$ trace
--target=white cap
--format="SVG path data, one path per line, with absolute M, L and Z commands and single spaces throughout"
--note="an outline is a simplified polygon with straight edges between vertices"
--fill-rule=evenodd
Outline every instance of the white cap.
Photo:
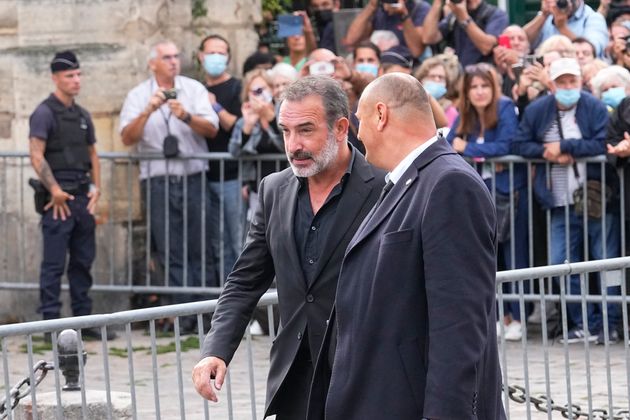
M 578 62 L 575 58 L 559 58 L 551 63 L 549 72 L 550 74 L 551 80 L 555 80 L 559 77 L 567 74 L 574 75 L 581 78 L 581 69 Z

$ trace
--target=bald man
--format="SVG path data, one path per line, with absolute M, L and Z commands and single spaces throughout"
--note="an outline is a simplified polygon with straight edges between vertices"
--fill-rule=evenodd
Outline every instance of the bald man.
M 357 231 L 347 248 L 339 278 L 335 305 L 322 352 L 317 363 L 308 419 L 344 420 L 397 419 L 459 419 L 498 420 L 505 418 L 501 397 L 501 379 L 495 331 L 496 216 L 491 196 L 478 174 L 452 150 L 444 139 L 437 136 L 427 95 L 419 82 L 410 75 L 388 74 L 369 84 L 359 102 L 357 116 L 360 121 L 359 136 L 366 148 L 366 159 L 372 164 L 388 171 L 384 193 Z

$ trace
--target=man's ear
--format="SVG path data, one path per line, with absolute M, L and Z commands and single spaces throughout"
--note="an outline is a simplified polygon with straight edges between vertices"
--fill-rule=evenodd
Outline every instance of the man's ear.
M 337 140 L 337 141 L 344 140 L 347 138 L 348 131 L 349 127 L 349 121 L 347 118 L 343 117 L 338 119 L 335 125 L 335 136 Z
M 388 110 L 387 106 L 383 103 L 379 101 L 376 105 L 376 119 L 377 117 L 376 125 L 376 129 L 379 131 L 383 131 L 383 130 L 387 124 L 388 118 Z

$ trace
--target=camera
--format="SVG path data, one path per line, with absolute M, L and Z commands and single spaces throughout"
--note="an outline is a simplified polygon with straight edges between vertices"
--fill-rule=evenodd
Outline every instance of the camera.
M 450 0 L 451 3 L 456 4 L 462 3 L 465 0 Z
M 172 88 L 174 89 L 163 90 L 163 93 L 165 97 L 165 100 L 176 99 L 177 99 L 177 93 L 176 89 Z
M 557 0 L 556 5 L 557 8 L 561 10 L 566 11 L 569 7 L 569 0 Z

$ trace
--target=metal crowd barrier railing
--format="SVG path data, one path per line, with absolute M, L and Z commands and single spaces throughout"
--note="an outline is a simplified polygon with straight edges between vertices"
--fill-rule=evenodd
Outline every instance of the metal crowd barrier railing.
M 241 199 L 237 209 L 227 209 L 221 195 L 218 202 L 219 220 L 217 228 L 218 255 L 211 250 L 208 201 L 210 181 L 204 176 L 200 177 L 201 191 L 199 203 L 207 202 L 196 213 L 200 214 L 200 220 L 196 220 L 201 232 L 201 241 L 188 241 L 188 231 L 182 232 L 183 239 L 177 250 L 170 249 L 168 237 L 179 229 L 171 227 L 168 210 L 165 211 L 165 250 L 161 259 L 151 232 L 151 207 L 166 204 L 151 198 L 151 186 L 154 179 L 151 174 L 152 162 L 165 161 L 161 154 L 101 153 L 101 197 L 97 217 L 97 257 L 93 266 L 94 284 L 91 290 L 116 292 L 185 294 L 215 294 L 219 292 L 230 269 L 225 258 L 224 234 L 227 217 L 236 217 L 243 233 L 246 228 L 245 213 L 248 205 Z M 7 246 L 0 250 L 0 289 L 37 289 L 41 248 L 40 217 L 35 213 L 33 205 L 33 192 L 27 184 L 29 177 L 35 177 L 27 152 L 0 152 L 0 235 L 16 246 Z M 226 153 L 205 153 L 177 158 L 170 161 L 186 162 L 203 160 L 220 167 L 221 176 L 215 188 L 223 190 L 229 180 L 225 180 L 225 165 L 230 162 L 238 163 L 239 196 L 241 184 L 248 182 L 256 186 L 270 166 L 274 172 L 287 166 L 286 156 L 282 154 L 247 156 L 237 159 Z M 166 197 L 171 184 L 178 181 L 184 184 L 182 201 L 183 227 L 192 222 L 186 218 L 189 194 L 195 194 L 186 188 L 188 177 L 171 175 L 167 166 Z M 172 283 L 169 274 L 171 267 L 171 253 L 181 252 L 183 260 L 183 286 Z M 194 242 L 201 249 L 199 261 L 191 261 L 199 266 L 195 276 L 189 260 L 189 246 Z M 149 180 L 142 189 L 137 166 L 141 161 L 148 162 Z
M 103 341 L 81 343 L 77 354 L 87 351 L 87 365 L 79 365 L 80 398 L 76 398 L 85 419 L 93 391 L 104 391 L 107 403 L 106 418 L 115 418 L 114 393 L 128 395 L 128 415 L 132 418 L 180 419 L 193 418 L 262 419 L 266 375 L 268 370 L 268 354 L 274 334 L 273 304 L 277 303 L 277 293 L 265 294 L 258 305 L 267 309 L 271 337 L 251 336 L 249 329 L 229 368 L 229 378 L 217 404 L 209 403 L 197 396 L 189 378 L 192 368 L 199 358 L 198 350 L 208 326 L 205 316 L 214 312 L 216 300 L 107 314 L 0 326 L 0 341 L 2 354 L 0 398 L 0 417 L 16 418 L 24 406 L 38 407 L 38 398 L 54 401 L 54 414 L 58 420 L 64 418 L 63 401 L 68 398 L 66 391 L 61 391 L 57 338 L 59 330 L 98 328 Z M 630 368 L 629 363 L 627 294 L 624 286 L 620 296 L 590 294 L 584 287 L 581 295 L 569 295 L 561 289 L 559 294 L 540 292 L 525 292 L 526 281 L 541 284 L 552 278 L 578 274 L 584 279 L 591 273 L 607 274 L 630 266 L 630 257 L 497 272 L 498 308 L 504 301 L 515 300 L 524 308 L 527 302 L 540 302 L 544 313 L 556 304 L 561 315 L 561 327 L 566 337 L 566 306 L 572 302 L 579 302 L 584 312 L 588 302 L 621 304 L 623 322 L 622 343 L 598 346 L 586 339 L 575 345 L 562 344 L 549 336 L 549 325 L 544 321 L 538 329 L 524 322 L 524 334 L 519 342 L 506 342 L 503 330 L 498 337 L 504 385 L 504 402 L 509 419 L 567 418 L 630 419 Z M 183 337 L 179 332 L 180 317 L 197 316 L 198 335 Z M 174 337 L 159 337 L 156 331 L 159 319 L 175 318 Z M 23 390 L 12 388 L 25 382 L 30 389 L 30 397 L 22 400 L 13 412 L 9 408 Z M 52 346 L 42 348 L 37 336 L 52 331 Z M 53 369 L 54 380 L 43 379 L 39 386 L 29 386 L 40 380 L 42 368 Z M 517 284 L 518 293 L 500 294 L 504 283 Z M 111 328 L 118 331 L 119 337 L 109 342 L 104 339 Z M 32 408 L 32 418 L 38 420 L 39 411 Z

